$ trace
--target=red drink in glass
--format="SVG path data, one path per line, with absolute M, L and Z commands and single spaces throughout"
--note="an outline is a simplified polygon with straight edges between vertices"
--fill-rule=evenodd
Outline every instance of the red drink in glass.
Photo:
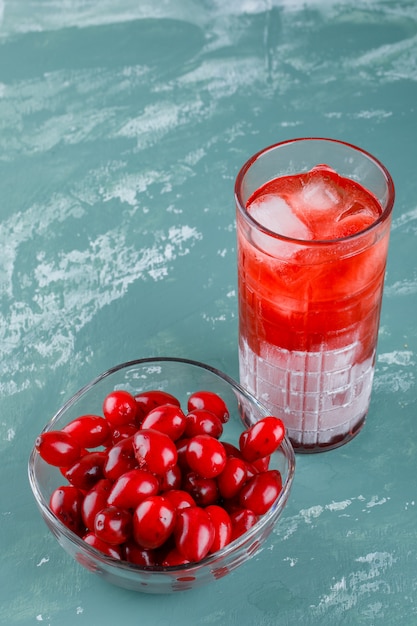
M 326 139 L 299 139 L 270 147 L 255 156 L 244 165 L 236 180 L 239 293 L 239 357 L 241 382 L 274 414 L 284 419 L 291 441 L 297 451 L 311 452 L 333 448 L 351 439 L 363 426 L 370 402 L 394 190 L 390 174 L 378 161 L 360 149 L 345 143 Z

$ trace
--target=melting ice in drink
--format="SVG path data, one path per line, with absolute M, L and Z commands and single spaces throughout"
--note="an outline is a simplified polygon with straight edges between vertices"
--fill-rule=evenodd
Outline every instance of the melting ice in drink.
M 284 419 L 294 445 L 304 449 L 331 446 L 359 429 L 365 418 L 371 392 L 382 287 L 388 242 L 389 225 L 379 224 L 380 233 L 367 236 L 367 230 L 381 214 L 382 208 L 376 197 L 355 181 L 341 176 L 328 166 L 318 165 L 309 172 L 273 179 L 255 191 L 249 199 L 246 208 L 255 221 L 274 233 L 303 241 L 303 244 L 277 237 L 251 225 L 250 231 L 238 225 L 239 256 L 240 366 L 242 383 L 274 412 Z M 360 245 L 351 249 L 351 236 L 358 238 Z M 314 247 L 314 256 L 308 242 L 313 240 L 323 243 Z

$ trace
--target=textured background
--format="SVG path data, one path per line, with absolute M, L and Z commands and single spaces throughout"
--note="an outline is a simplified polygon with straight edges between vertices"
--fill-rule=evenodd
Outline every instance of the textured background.
M 37 624 L 70 625 L 127 623 L 153 625 L 254 625 L 417 624 L 417 437 L 416 416 L 417 192 L 417 6 L 415 0 L 346 2 L 327 0 L 140 0 L 0 0 L 0 542 L 0 623 L 8 626 Z M 238 169 L 252 153 L 279 140 L 309 135 L 334 137 L 359 145 L 381 159 L 393 175 L 397 191 L 372 404 L 365 430 L 346 447 L 317 456 L 299 457 L 296 478 L 288 509 L 264 551 L 240 570 L 209 587 L 181 595 L 157 598 L 112 588 L 71 561 L 48 532 L 36 510 L 26 477 L 27 459 L 36 434 L 67 397 L 106 368 L 126 360 L 155 355 L 180 356 L 203 360 L 237 377 L 237 306 L 233 183 Z

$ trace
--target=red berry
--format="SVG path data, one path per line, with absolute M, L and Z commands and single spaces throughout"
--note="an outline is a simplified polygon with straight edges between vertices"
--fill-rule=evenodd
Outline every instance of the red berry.
M 187 507 L 177 513 L 177 519 L 174 532 L 175 543 L 178 550 L 184 558 L 191 562 L 197 562 L 204 558 L 208 553 L 213 543 L 215 536 L 215 532 L 214 527 L 209 515 L 205 509 L 198 507 Z
M 166 434 L 174 441 L 180 438 L 184 432 L 186 424 L 186 418 L 180 407 L 170 404 L 164 404 L 152 409 L 143 420 L 141 426 L 142 429 L 154 429 Z
M 161 390 L 150 390 L 135 395 L 135 399 L 137 408 L 137 423 L 140 425 L 147 414 L 153 409 L 161 405 L 170 404 L 180 407 L 180 402 L 176 397 L 168 393 Z
M 192 437 L 196 435 L 205 434 L 210 435 L 218 439 L 219 439 L 223 432 L 223 424 L 219 418 L 213 413 L 204 409 L 196 409 L 189 412 L 186 416 L 186 425 L 184 433 L 184 436 L 188 437 Z
M 122 508 L 136 508 L 142 501 L 150 496 L 158 494 L 159 488 L 159 482 L 156 476 L 145 470 L 136 468 L 123 473 L 115 482 L 108 496 L 107 501 L 109 505 L 113 505 Z
M 186 458 L 190 468 L 204 478 L 213 478 L 219 475 L 224 469 L 226 462 L 226 453 L 222 443 L 215 438 L 209 435 L 197 435 L 190 439 L 186 452 Z
M 217 478 L 218 489 L 222 497 L 228 499 L 235 497 L 239 492 L 247 478 L 247 464 L 242 459 L 234 457 L 228 457 L 224 468 L 221 474 Z
M 216 478 L 204 478 L 193 472 L 188 472 L 183 479 L 183 484 L 182 488 L 191 495 L 198 505 L 204 507 L 217 502 L 219 495 Z
M 177 450 L 175 444 L 168 435 L 159 431 L 152 429 L 137 430 L 133 438 L 133 443 L 136 459 L 140 468 L 147 469 L 151 472 L 158 475 L 162 475 L 176 464 L 177 460 Z
M 82 452 L 81 447 L 73 436 L 61 430 L 56 430 L 43 433 L 36 438 L 35 446 L 42 459 L 50 465 L 61 467 L 68 467 L 74 464 L 79 458 Z
M 121 560 L 122 554 L 120 546 L 116 545 L 112 545 L 98 538 L 93 532 L 89 532 L 82 538 L 86 543 L 107 556 L 111 557 L 118 560 Z
M 134 469 L 138 466 L 133 445 L 133 437 L 129 437 L 125 439 L 122 439 L 112 446 L 107 452 L 107 457 L 103 469 L 104 476 L 114 481 L 118 479 L 121 475 L 130 470 Z
M 173 505 L 176 511 L 178 511 L 184 508 L 191 506 L 196 506 L 196 502 L 190 493 L 182 489 L 171 489 L 163 493 L 164 497 L 168 499 Z
M 161 565 L 165 567 L 170 567 L 188 564 L 190 561 L 184 557 L 180 551 L 175 547 L 168 551 L 162 560 Z
M 85 491 L 90 490 L 98 481 L 104 477 L 103 470 L 107 455 L 104 451 L 93 451 L 83 455 L 78 461 L 64 472 L 64 475 L 71 484 Z
M 103 414 L 107 421 L 113 426 L 119 426 L 134 422 L 136 417 L 136 402 L 134 396 L 125 390 L 117 390 L 108 394 L 104 400 L 103 405 Z
M 136 424 L 125 424 L 114 428 L 111 433 L 111 445 L 115 444 L 121 440 L 132 436 L 136 433 L 137 429 Z
M 88 448 L 93 448 L 99 446 L 104 445 L 110 436 L 110 427 L 108 423 L 103 417 L 89 414 L 77 418 L 68 423 L 62 430 L 70 434 L 78 443 L 81 447 Z
M 239 508 L 234 510 L 230 513 L 230 517 L 232 525 L 231 541 L 232 541 L 239 537 L 249 530 L 258 521 L 258 517 L 254 512 L 249 509 L 243 508 Z
M 164 474 L 159 477 L 160 481 L 160 492 L 166 492 L 172 489 L 176 489 L 180 488 L 182 481 L 182 473 L 180 468 L 177 463 L 171 468 L 167 470 Z
M 97 513 L 94 522 L 94 532 L 98 538 L 112 545 L 119 545 L 125 542 L 130 537 L 131 531 L 132 517 L 131 513 L 124 509 L 114 506 L 107 506 Z
M 285 428 L 283 422 L 278 418 L 270 416 L 261 419 L 240 435 L 239 441 L 239 445 L 243 458 L 250 462 L 256 461 L 273 453 L 281 443 L 285 434 Z
M 223 507 L 218 505 L 208 505 L 205 510 L 208 513 L 214 528 L 214 539 L 209 551 L 213 553 L 225 547 L 230 541 L 232 533 L 232 523 L 229 515 Z
M 92 531 L 94 527 L 94 520 L 97 513 L 107 505 L 107 499 L 113 484 L 111 480 L 107 479 L 100 479 L 85 496 L 82 502 L 81 511 L 82 520 L 86 528 Z
M 150 549 L 146 549 L 139 546 L 131 539 L 125 543 L 124 548 L 124 559 L 129 562 L 137 565 L 149 567 L 150 566 L 155 566 L 157 563 L 154 551 Z
M 281 473 L 277 470 L 270 470 L 254 475 L 242 488 L 239 495 L 239 500 L 241 507 L 251 509 L 257 515 L 263 515 L 269 509 L 276 499 L 281 491 L 282 487 Z
M 78 535 L 82 533 L 83 527 L 81 512 L 83 497 L 82 491 L 71 485 L 65 485 L 55 489 L 51 495 L 49 504 L 52 511 L 56 516 L 65 526 Z
M 209 411 L 216 415 L 220 420 L 223 423 L 227 422 L 229 418 L 229 411 L 225 402 L 218 394 L 208 391 L 201 390 L 203 391 L 198 391 L 190 395 L 187 405 L 188 412 L 198 409 L 204 409 Z
M 135 510 L 133 516 L 133 535 L 136 543 L 144 548 L 153 549 L 157 548 L 163 545 L 170 536 L 174 528 L 176 516 L 175 509 L 171 502 L 165 496 L 157 495 L 148 498 L 141 502 Z

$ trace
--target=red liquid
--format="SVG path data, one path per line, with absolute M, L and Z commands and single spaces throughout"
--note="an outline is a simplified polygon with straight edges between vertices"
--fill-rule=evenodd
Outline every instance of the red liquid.
M 295 446 L 307 447 L 333 446 L 343 441 L 363 423 L 369 403 L 389 234 L 389 220 L 375 224 L 382 213 L 381 206 L 376 198 L 355 181 L 343 178 L 326 166 L 317 166 L 311 172 L 274 179 L 256 191 L 247 202 L 247 212 L 262 228 L 257 228 L 238 214 L 238 238 L 240 353 L 241 368 L 245 385 L 287 422 Z M 308 423 L 311 428 L 311 437 L 304 440 L 298 431 L 304 430 Z M 356 416 L 350 417 L 350 399 L 357 403 Z M 323 437 L 313 438 L 316 429 L 328 432 Z

